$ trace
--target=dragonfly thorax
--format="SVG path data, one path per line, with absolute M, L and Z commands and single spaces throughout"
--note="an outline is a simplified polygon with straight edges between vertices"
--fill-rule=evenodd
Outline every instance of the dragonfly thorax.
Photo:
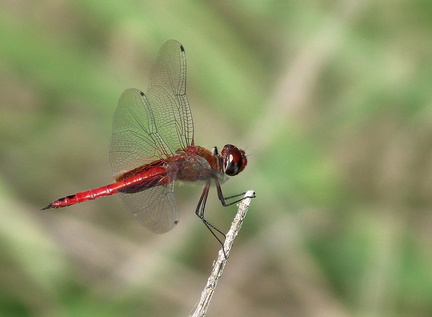
M 167 169 L 167 174 L 176 180 L 191 182 L 198 181 L 205 181 L 216 176 L 217 171 L 212 168 L 209 163 L 205 158 L 198 155 L 189 155 L 185 153 L 174 161 L 170 162 Z

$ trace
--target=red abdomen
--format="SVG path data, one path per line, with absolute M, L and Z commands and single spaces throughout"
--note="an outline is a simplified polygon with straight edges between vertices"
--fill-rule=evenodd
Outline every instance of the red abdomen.
M 159 166 L 152 166 L 151 168 L 132 176 L 130 176 L 114 183 L 102 187 L 81 192 L 61 198 L 51 203 L 41 210 L 53 208 L 59 208 L 68 206 L 89 200 L 97 199 L 98 198 L 111 195 L 119 192 L 132 193 L 144 190 L 148 188 L 165 184 L 169 181 L 166 175 L 166 168 Z

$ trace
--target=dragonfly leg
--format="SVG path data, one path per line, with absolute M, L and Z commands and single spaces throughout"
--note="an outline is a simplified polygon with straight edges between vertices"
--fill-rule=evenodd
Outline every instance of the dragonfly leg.
M 247 198 L 254 198 L 256 197 L 255 194 L 253 196 L 249 197 L 248 196 L 244 197 L 244 196 L 246 193 L 246 192 L 226 197 L 224 197 L 220 184 L 217 178 L 215 178 L 215 182 L 217 191 L 218 197 L 224 207 L 230 206 L 234 204 L 238 203 Z M 240 197 L 242 198 L 229 202 L 226 201 L 229 200 Z
M 225 234 L 220 230 L 208 221 L 205 218 L 205 207 L 208 196 L 211 183 L 211 180 L 208 180 L 204 188 L 200 198 L 195 212 L 196 214 L 201 220 L 207 228 L 211 233 L 217 240 L 221 245 L 224 253 L 226 257 L 226 255 L 223 244 L 222 240 L 217 236 L 216 232 L 223 236 L 225 238 L 226 238 Z

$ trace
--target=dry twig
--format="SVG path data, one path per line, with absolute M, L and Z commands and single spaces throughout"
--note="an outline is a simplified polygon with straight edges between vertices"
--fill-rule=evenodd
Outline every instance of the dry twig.
M 202 292 L 200 300 L 196 306 L 195 310 L 191 316 L 194 317 L 201 317 L 206 315 L 208 308 L 219 279 L 221 277 L 235 239 L 238 234 L 244 220 L 252 198 L 256 196 L 253 190 L 250 190 L 245 193 L 244 199 L 239 204 L 238 211 L 231 225 L 231 227 L 227 234 L 223 247 L 218 253 L 218 257 L 214 263 L 213 268 L 206 285 Z

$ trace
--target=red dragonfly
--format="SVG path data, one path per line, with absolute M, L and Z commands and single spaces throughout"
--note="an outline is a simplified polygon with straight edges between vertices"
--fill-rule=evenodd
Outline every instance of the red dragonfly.
M 215 183 L 219 199 L 224 207 L 236 203 L 242 199 L 227 204 L 227 200 L 241 196 L 242 194 L 224 198 L 220 185 L 227 180 L 228 176 L 234 176 L 241 172 L 247 164 L 245 152 L 230 144 L 225 145 L 220 153 L 215 146 L 212 151 L 194 144 L 194 125 L 186 94 L 186 57 L 184 47 L 174 39 L 163 43 L 150 75 L 150 82 L 146 93 L 136 89 L 126 89 L 120 97 L 113 121 L 113 129 L 110 147 L 110 157 L 115 183 L 67 196 L 50 203 L 45 209 L 65 207 L 89 200 L 118 193 L 127 209 L 131 211 L 145 227 L 156 233 L 163 233 L 172 229 L 178 222 L 178 213 L 174 193 L 174 181 L 203 181 L 205 185 L 196 209 L 196 214 L 214 235 L 213 229 L 224 235 L 204 218 L 204 211 L 211 183 Z

